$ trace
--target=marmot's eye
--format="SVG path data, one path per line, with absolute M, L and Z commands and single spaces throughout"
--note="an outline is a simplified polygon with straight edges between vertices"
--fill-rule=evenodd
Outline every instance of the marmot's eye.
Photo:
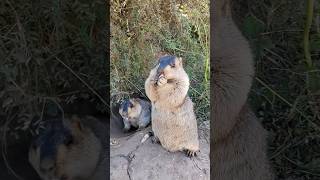
M 175 64 L 170 64 L 171 68 L 174 68 L 175 66 Z
M 67 137 L 64 142 L 64 144 L 67 146 L 71 146 L 69 145 L 73 144 L 74 140 L 73 142 L 73 137 L 71 136 L 69 137 Z

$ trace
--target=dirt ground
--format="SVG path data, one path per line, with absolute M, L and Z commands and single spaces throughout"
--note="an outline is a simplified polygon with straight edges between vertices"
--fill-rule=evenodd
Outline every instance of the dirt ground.
M 184 179 L 191 180 L 195 179 L 204 180 L 210 180 L 209 137 L 209 123 L 202 123 L 199 127 L 200 149 L 200 153 L 198 153 L 197 157 L 189 158 L 182 152 L 171 153 L 162 148 L 160 144 L 153 144 L 150 139 L 141 144 L 141 140 L 148 131 L 152 128 L 150 127 L 142 131 L 135 132 L 129 135 L 121 136 L 121 134 L 113 133 L 110 136 L 113 143 L 110 148 L 110 164 L 111 180 L 152 179 L 156 180 L 157 179 L 175 180 Z

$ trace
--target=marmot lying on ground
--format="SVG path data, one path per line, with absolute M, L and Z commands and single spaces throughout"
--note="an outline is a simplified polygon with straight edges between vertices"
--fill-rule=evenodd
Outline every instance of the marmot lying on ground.
M 119 114 L 122 116 L 124 125 L 124 131 L 126 132 L 132 127 L 138 128 L 138 130 L 145 128 L 150 122 L 151 120 L 151 106 L 150 102 L 147 101 L 139 98 L 130 98 L 132 99 L 127 99 L 122 102 L 120 107 L 119 110 Z
M 164 56 L 159 59 L 159 62 L 156 67 L 152 69 L 145 83 L 145 91 L 152 104 L 152 129 L 154 137 L 153 138 L 160 142 L 163 147 L 171 152 L 178 151 L 186 151 L 188 156 L 194 156 L 199 149 L 198 131 L 196 117 L 193 108 L 193 103 L 187 94 L 189 87 L 189 78 L 182 65 L 182 59 L 174 56 Z
M 273 179 L 273 174 L 271 173 L 269 163 L 266 154 L 267 150 L 266 145 L 266 132 L 261 125 L 252 111 L 246 104 L 248 94 L 250 90 L 254 74 L 253 57 L 247 41 L 242 35 L 234 23 L 231 16 L 229 5 L 226 0 L 215 0 L 213 6 L 213 28 L 211 28 L 213 36 L 212 54 L 213 64 L 213 83 L 212 92 L 213 96 L 212 103 L 212 115 L 213 119 L 211 131 L 211 161 L 213 165 L 211 169 L 211 178 L 217 180 L 269 180 Z
M 35 170 L 43 180 L 105 180 L 107 177 L 107 153 L 105 152 L 107 144 L 107 127 L 98 120 L 92 117 L 87 116 L 87 117 L 81 119 L 75 116 L 64 120 L 60 119 L 49 119 L 46 123 L 46 127 L 33 142 L 29 150 L 29 160 Z

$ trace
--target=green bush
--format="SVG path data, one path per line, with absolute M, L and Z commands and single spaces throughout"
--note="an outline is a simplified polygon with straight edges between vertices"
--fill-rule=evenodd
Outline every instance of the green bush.
M 145 96 L 144 83 L 151 69 L 156 64 L 156 58 L 160 53 L 165 52 L 184 58 L 184 66 L 191 80 L 191 87 L 189 93 L 194 102 L 198 119 L 204 120 L 208 120 L 209 116 L 209 37 L 209 1 L 204 0 L 190 1 L 185 1 L 179 4 L 177 1 L 161 0 L 144 0 L 132 1 L 129 0 L 125 1 L 111 1 L 111 78 L 111 95 L 116 97 L 115 102 L 134 93 Z

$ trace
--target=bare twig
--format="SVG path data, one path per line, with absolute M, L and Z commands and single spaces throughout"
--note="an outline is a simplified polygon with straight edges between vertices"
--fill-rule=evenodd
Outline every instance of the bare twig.
M 96 95 L 105 106 L 109 107 L 109 105 L 95 90 L 86 82 L 79 76 L 67 65 L 61 60 L 57 57 L 55 57 L 58 62 L 59 62 L 65 67 L 75 76 L 91 91 Z
M 293 104 L 288 101 L 275 91 L 269 86 L 267 84 L 257 77 L 255 79 L 261 84 L 265 87 L 276 96 L 281 100 L 286 103 L 286 104 L 292 108 L 297 112 L 310 123 L 315 130 L 320 131 L 320 127 L 315 123 L 300 110 L 296 108 Z
M 307 17 L 304 29 L 304 37 L 303 41 L 304 45 L 304 53 L 306 62 L 309 69 L 312 69 L 313 65 L 310 52 L 310 44 L 309 40 L 310 36 L 310 29 L 312 24 L 314 4 L 314 0 L 307 0 L 307 6 L 306 15 Z

